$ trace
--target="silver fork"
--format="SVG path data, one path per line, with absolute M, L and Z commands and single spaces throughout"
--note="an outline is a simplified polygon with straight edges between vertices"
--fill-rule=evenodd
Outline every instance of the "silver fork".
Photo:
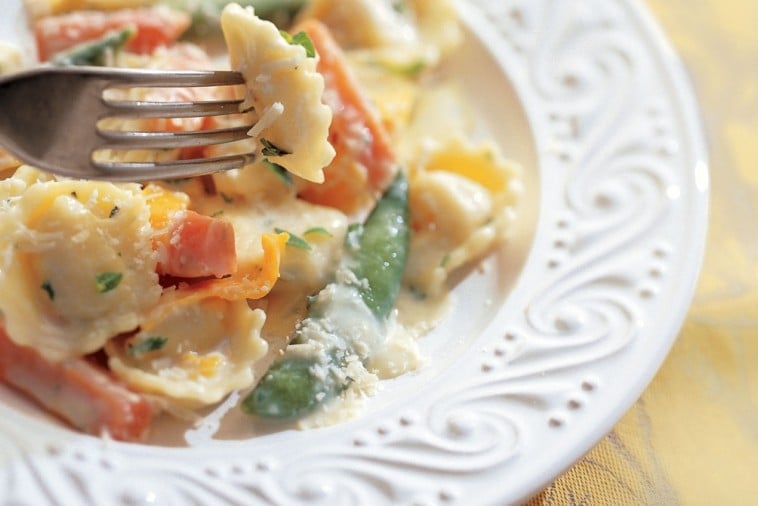
M 103 97 L 105 90 L 115 88 L 190 87 L 236 85 L 244 82 L 240 73 L 229 71 L 172 71 L 91 67 L 42 67 L 0 78 L 0 145 L 20 160 L 44 170 L 68 177 L 120 181 L 140 181 L 191 177 L 241 167 L 255 159 L 254 152 L 221 157 L 165 162 L 119 162 L 94 160 L 93 155 L 97 150 L 169 149 L 226 143 L 249 138 L 247 134 L 252 125 L 213 130 L 185 132 L 153 132 L 104 130 L 98 127 L 98 121 L 109 117 L 132 118 L 185 118 L 239 113 L 240 100 L 196 102 L 169 102 L 113 101 Z

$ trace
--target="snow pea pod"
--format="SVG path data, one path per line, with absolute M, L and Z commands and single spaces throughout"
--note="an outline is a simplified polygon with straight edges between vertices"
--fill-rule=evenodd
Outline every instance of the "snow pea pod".
M 82 43 L 74 47 L 67 51 L 57 54 L 51 61 L 52 65 L 67 66 L 80 66 L 84 65 L 97 66 L 102 66 L 106 64 L 106 56 L 109 51 L 115 51 L 119 50 L 135 35 L 136 31 L 134 27 L 129 27 L 107 33 L 99 39 L 92 41 Z
M 354 227 L 348 234 L 346 263 L 349 269 L 355 274 L 357 279 L 366 280 L 365 284 L 359 285 L 359 291 L 364 301 L 379 320 L 386 319 L 394 306 L 401 284 L 403 273 L 406 265 L 410 235 L 408 197 L 408 182 L 401 173 L 385 192 L 363 226 Z
M 348 361 L 355 356 L 354 348 L 359 344 L 370 353 L 361 357 L 364 362 L 386 337 L 386 324 L 400 289 L 408 253 L 410 230 L 407 180 L 401 172 L 379 201 L 363 225 L 351 228 L 346 239 L 346 252 L 342 265 L 354 274 L 351 281 L 335 281 L 323 289 L 313 300 L 308 315 L 296 331 L 293 342 L 282 357 L 267 372 L 253 391 L 242 401 L 243 412 L 267 418 L 284 419 L 296 419 L 308 414 L 343 391 L 352 381 L 345 371 Z M 345 314 L 362 316 L 373 321 L 358 322 L 345 318 Z M 365 342 L 366 335 L 375 336 L 371 342 Z M 371 332 L 364 332 L 363 327 L 371 328 Z M 303 354 L 303 347 L 312 352 Z
M 160 3 L 190 13 L 192 20 L 191 25 L 186 35 L 191 38 L 196 37 L 207 37 L 211 35 L 220 33 L 220 16 L 223 9 L 231 0 L 161 0 Z M 243 7 L 252 6 L 259 17 L 273 21 L 278 24 L 288 23 L 297 12 L 306 4 L 308 0 L 236 0 Z

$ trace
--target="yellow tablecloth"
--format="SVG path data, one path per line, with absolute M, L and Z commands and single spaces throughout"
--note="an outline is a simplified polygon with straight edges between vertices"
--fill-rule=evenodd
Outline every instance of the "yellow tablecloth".
M 754 0 L 645 0 L 688 67 L 701 108 L 707 136 L 712 189 L 708 243 L 702 274 L 687 320 L 667 360 L 645 393 L 608 436 L 567 472 L 531 501 L 529 506 L 613 504 L 758 505 L 758 2 Z

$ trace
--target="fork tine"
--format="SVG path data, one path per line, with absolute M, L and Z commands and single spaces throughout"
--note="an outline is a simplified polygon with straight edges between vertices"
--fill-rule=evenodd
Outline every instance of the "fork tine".
M 168 117 L 178 118 L 234 114 L 240 113 L 239 107 L 243 100 L 225 100 L 223 101 L 191 102 L 161 102 L 139 101 L 104 101 L 107 107 L 113 110 L 114 116 L 129 118 Z
M 239 72 L 231 71 L 191 71 L 187 70 L 177 71 L 154 70 L 148 69 L 107 69 L 107 71 L 101 71 L 102 77 L 112 86 L 165 87 L 193 87 L 233 85 L 244 84 L 244 78 Z M 98 69 L 92 69 L 91 73 L 96 74 Z
M 229 155 L 221 157 L 183 160 L 168 162 L 116 162 L 92 161 L 93 166 L 102 172 L 102 179 L 113 181 L 143 181 L 159 179 L 186 178 L 222 171 L 240 168 L 255 161 L 255 153 Z M 160 172 L 160 177 L 156 179 L 155 172 Z
M 172 132 L 157 132 L 98 130 L 98 134 L 103 140 L 96 149 L 169 149 L 201 146 L 231 142 L 251 138 L 247 135 L 251 125 L 246 126 L 211 130 Z

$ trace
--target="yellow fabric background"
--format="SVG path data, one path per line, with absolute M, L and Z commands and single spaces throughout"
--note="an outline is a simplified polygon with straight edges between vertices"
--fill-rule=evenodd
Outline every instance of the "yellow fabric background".
M 645 0 L 689 69 L 702 112 L 708 143 L 712 190 L 708 243 L 704 265 L 694 301 L 682 331 L 667 360 L 643 396 L 609 434 L 594 449 L 532 501 L 528 506 L 551 505 L 681 504 L 686 505 L 758 505 L 758 0 Z

